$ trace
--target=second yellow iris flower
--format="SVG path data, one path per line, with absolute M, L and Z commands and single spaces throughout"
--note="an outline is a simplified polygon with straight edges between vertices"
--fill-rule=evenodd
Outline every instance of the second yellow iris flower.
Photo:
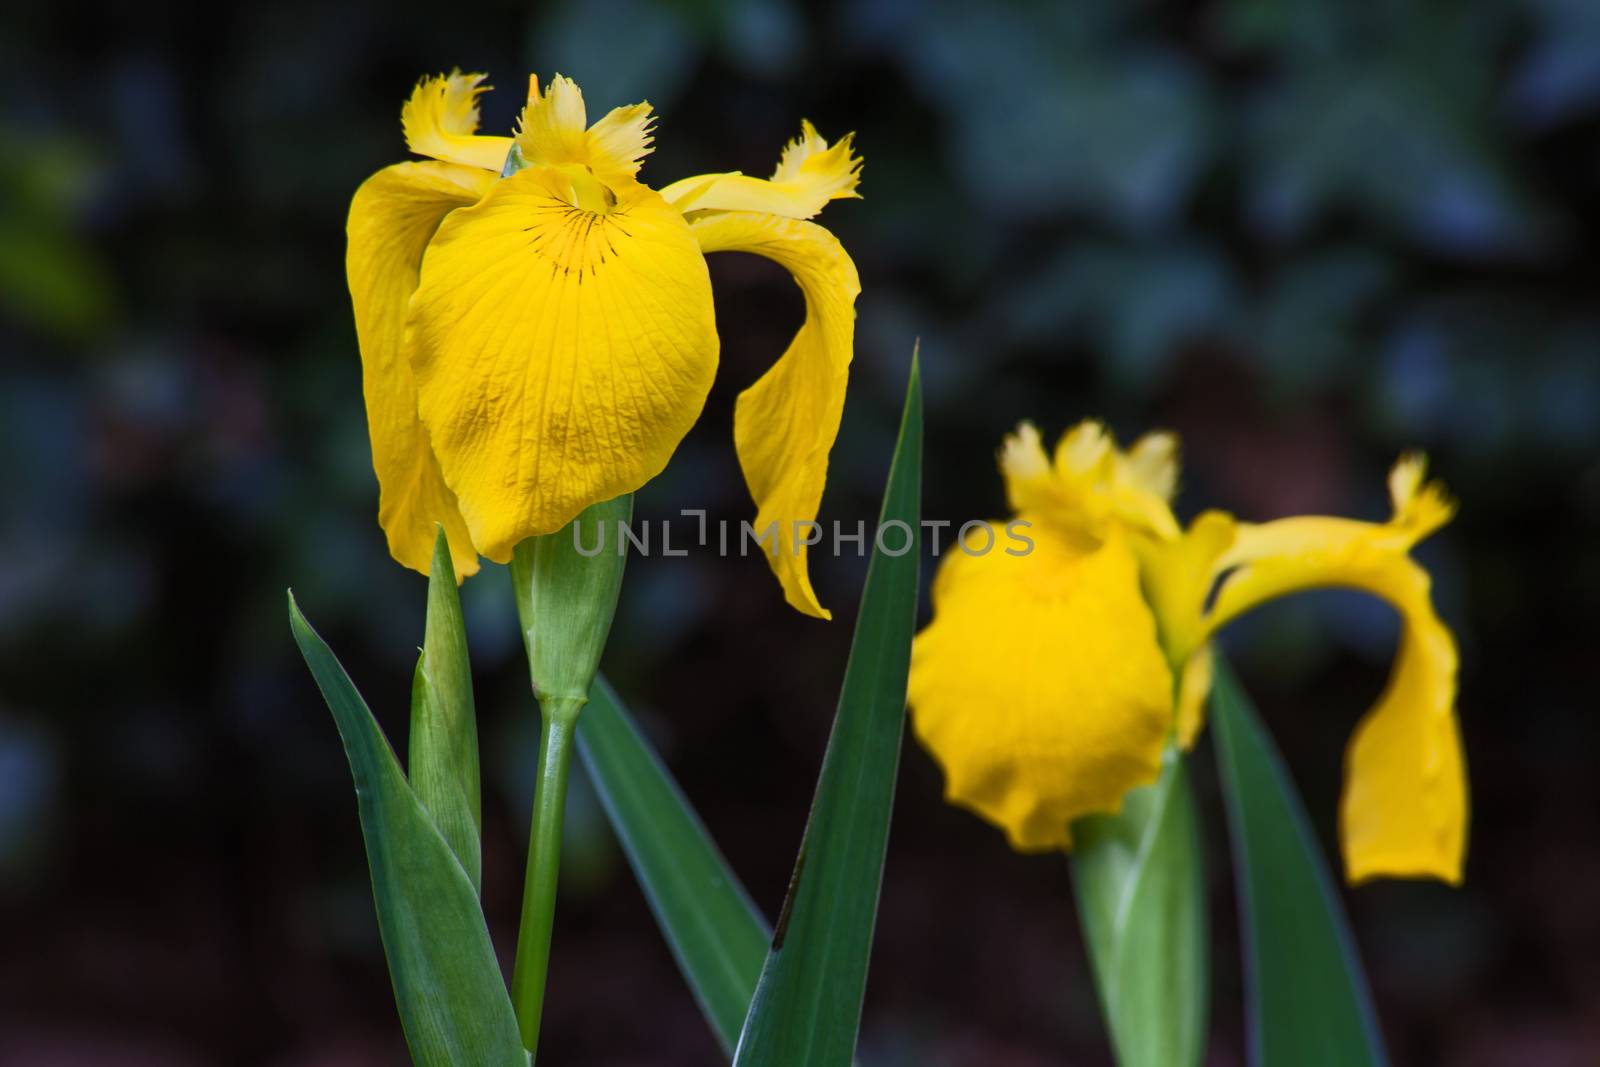
M 842 408 L 853 344 L 857 273 L 838 240 L 811 220 L 830 200 L 855 196 L 861 166 L 848 137 L 830 145 L 807 122 L 769 180 L 733 173 L 700 175 L 654 190 L 637 180 L 640 161 L 652 148 L 650 105 L 620 106 L 590 126 L 579 87 L 559 75 L 542 92 L 534 78 L 515 138 L 477 135 L 482 74 L 424 78 L 403 108 L 402 125 L 410 150 L 432 159 L 387 166 L 359 187 L 349 214 L 347 272 L 354 305 L 383 529 L 396 560 L 427 572 L 438 523 L 446 530 L 457 574 L 475 573 L 478 555 L 506 563 L 520 540 L 557 531 L 590 505 L 635 490 L 659 473 L 700 413 L 718 365 L 719 347 L 705 253 L 750 251 L 786 266 L 806 297 L 806 319 L 786 352 L 737 402 L 734 429 L 737 452 L 757 508 L 756 529 L 776 523 L 780 534 L 767 554 L 789 603 L 805 613 L 827 618 L 811 587 L 803 544 L 785 545 L 789 530 L 815 517 Z
M 1340 827 L 1347 876 L 1353 883 L 1384 875 L 1461 881 L 1468 816 L 1467 781 L 1455 709 L 1457 654 L 1455 640 L 1432 608 L 1429 575 L 1408 555 L 1413 545 L 1449 520 L 1454 507 L 1436 483 L 1427 482 L 1421 456 L 1402 457 L 1389 476 L 1393 516 L 1381 524 L 1326 517 L 1295 517 L 1254 525 L 1211 510 L 1182 530 L 1169 508 L 1178 473 L 1175 438 L 1150 434 L 1123 452 L 1099 423 L 1087 422 L 1066 433 L 1051 459 L 1031 424 L 1006 439 L 1000 462 L 1011 507 L 1032 526 L 1028 554 L 950 552 L 933 586 L 933 621 L 914 641 L 909 694 L 915 731 L 945 768 L 948 797 L 1004 828 L 1013 846 L 1028 851 L 1071 847 L 1071 821 L 1089 813 L 1116 811 L 1127 791 L 1155 780 L 1169 738 L 1189 747 L 1199 731 L 1210 680 L 1209 640 L 1224 624 L 1267 600 L 1308 588 L 1345 585 L 1377 595 L 1396 607 L 1402 623 L 1400 646 L 1388 686 L 1358 726 L 1348 748 Z

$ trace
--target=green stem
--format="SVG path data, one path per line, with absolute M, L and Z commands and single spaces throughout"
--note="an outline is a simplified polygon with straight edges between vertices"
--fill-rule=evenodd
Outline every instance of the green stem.
M 523 1042 L 530 1055 L 536 1051 L 548 971 L 567 786 L 578 716 L 587 699 L 612 622 L 625 565 L 620 527 L 632 516 L 632 494 L 595 504 L 557 533 L 529 538 L 516 546 L 510 569 L 532 686 L 541 710 L 541 749 L 532 814 L 522 912 L 511 991 Z M 578 526 L 581 521 L 597 536 L 610 527 L 614 551 L 589 554 L 579 550 Z
M 550 701 L 551 706 L 542 708 L 540 759 L 533 804 L 523 901 L 511 991 L 524 1047 L 536 1054 L 547 977 L 554 918 L 566 796 L 580 702 Z

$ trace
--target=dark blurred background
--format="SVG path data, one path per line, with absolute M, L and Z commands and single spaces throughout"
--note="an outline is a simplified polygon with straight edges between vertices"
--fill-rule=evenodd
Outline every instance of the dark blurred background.
M 291 584 L 395 737 L 402 735 L 425 583 L 388 560 L 378 527 L 343 261 L 344 210 L 362 178 L 405 155 L 397 112 L 418 75 L 457 66 L 494 75 L 485 129 L 510 126 L 529 70 L 577 76 L 595 114 L 646 97 L 663 116 L 647 182 L 725 168 L 765 174 L 804 115 L 829 135 L 858 130 L 866 198 L 825 212 L 862 272 L 856 364 L 822 520 L 875 515 L 913 340 L 921 336 L 928 397 L 926 516 L 959 521 L 1004 510 L 993 449 L 1022 416 L 1054 435 L 1084 415 L 1104 415 L 1125 438 L 1162 425 L 1184 435 L 1183 516 L 1217 505 L 1254 519 L 1313 511 L 1383 518 L 1386 468 L 1401 449 L 1422 446 L 1463 503 L 1459 520 L 1421 549 L 1463 648 L 1461 707 L 1476 807 L 1466 888 L 1386 883 L 1346 894 L 1397 1063 L 1580 1065 L 1600 1062 L 1600 850 L 1593 614 L 1600 601 L 1600 6 L 1589 0 L 974 3 L 879 0 L 811 9 L 786 0 L 579 0 L 566 4 L 8 4 L 0 18 L 0 460 L 0 1064 L 374 1066 L 405 1060 L 373 915 L 348 771 L 333 726 L 288 637 L 283 590 Z M 814 564 L 832 625 L 790 612 L 761 560 L 635 559 L 607 665 L 764 909 L 779 907 L 828 728 L 863 572 L 853 557 Z M 942 802 L 938 768 L 907 741 L 861 1051 L 875 1065 L 1109 1064 L 1061 858 L 1013 855 L 998 832 Z M 550 1063 L 684 1065 L 716 1062 L 716 1051 L 584 782 L 572 803 L 545 1040 Z M 1296 774 L 1330 851 L 1343 742 L 1383 683 L 1397 628 L 1382 604 L 1323 593 L 1278 605 L 1232 630 L 1227 643 Z M 731 446 L 732 398 L 782 351 L 802 305 L 781 269 L 750 256 L 713 258 L 725 363 L 705 417 L 639 502 L 641 516 L 751 517 Z M 465 586 L 484 738 L 487 911 L 503 951 L 513 942 L 535 734 L 505 574 L 493 566 Z M 1242 1064 L 1241 980 L 1225 832 L 1207 741 L 1198 751 L 1216 930 L 1212 1065 Z

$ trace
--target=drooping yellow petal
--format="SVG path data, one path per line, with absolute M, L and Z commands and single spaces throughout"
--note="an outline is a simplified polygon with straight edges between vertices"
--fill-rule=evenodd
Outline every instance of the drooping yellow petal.
M 347 274 L 354 308 L 374 466 L 380 485 L 379 519 L 394 559 L 425 574 L 430 570 L 438 522 L 445 526 L 456 574 L 462 578 L 478 571 L 477 557 L 454 496 L 444 482 L 419 417 L 416 381 L 402 346 L 408 299 L 417 286 L 423 251 L 441 221 L 451 211 L 477 201 L 495 179 L 486 172 L 443 162 L 400 163 L 377 173 L 359 188 L 352 202 L 348 222 Z
M 414 153 L 499 173 L 513 141 L 508 137 L 475 135 L 479 122 L 478 96 L 491 87 L 482 85 L 486 74 L 464 74 L 455 70 L 450 74 L 422 78 L 402 108 L 402 126 L 408 146 Z
M 806 319 L 780 360 L 737 398 L 734 423 L 735 443 L 746 481 L 757 505 L 756 530 L 763 531 L 776 524 L 777 536 L 768 542 L 768 561 L 783 587 L 787 602 L 798 610 L 825 619 L 832 615 L 818 603 L 809 578 L 801 525 L 815 520 L 824 487 L 829 453 L 838 431 L 853 351 L 854 302 L 861 288 L 855 267 L 841 245 L 828 231 L 810 222 L 746 212 L 718 212 L 696 219 L 691 227 L 704 252 L 743 251 L 765 256 L 788 269 L 806 298 Z
M 713 210 L 762 212 L 797 219 L 813 219 L 831 199 L 859 198 L 858 188 L 863 160 L 853 152 L 853 134 L 848 134 L 830 147 L 808 120 L 802 124 L 802 134 L 785 148 L 781 160 L 770 181 L 735 172 L 693 176 L 664 187 L 662 196 L 682 212 Z
M 1465 852 L 1469 815 L 1466 770 L 1455 710 L 1457 655 L 1455 641 L 1432 607 L 1429 575 L 1407 556 L 1415 527 L 1400 508 L 1394 522 L 1382 524 L 1315 518 L 1288 519 L 1259 526 L 1241 525 L 1234 548 L 1223 558 L 1234 568 L 1222 582 L 1207 620 L 1208 632 L 1266 600 L 1306 589 L 1341 585 L 1385 598 L 1400 614 L 1403 635 L 1387 688 L 1357 728 L 1347 752 L 1345 789 L 1341 809 L 1341 833 L 1347 877 L 1353 883 L 1376 877 L 1433 877 L 1459 885 Z
M 559 529 L 587 506 L 636 489 L 660 472 L 701 410 L 717 365 L 718 347 L 707 268 L 690 228 L 656 193 L 634 182 L 617 190 L 615 210 L 605 214 L 580 210 L 569 204 L 561 175 L 536 167 L 500 180 L 480 203 L 447 217 L 428 248 L 409 320 L 422 420 L 479 551 L 497 562 L 507 561 L 518 541 Z
M 539 90 L 537 76 L 530 76 L 528 101 L 520 116 L 515 141 L 526 163 L 531 166 L 583 166 L 602 184 L 609 187 L 625 184 L 637 174 L 643 157 L 651 151 L 653 115 L 649 102 L 615 108 L 589 128 L 581 89 L 570 79 L 557 74 L 543 92 Z
M 1432 609 L 1429 577 L 1421 567 L 1408 559 L 1394 562 L 1369 590 L 1394 602 L 1403 617 L 1403 630 L 1395 664 L 1383 695 L 1358 725 L 1349 745 L 1340 824 L 1347 876 L 1353 884 L 1377 877 L 1436 877 L 1456 886 L 1462 882 L 1469 818 L 1469 798 L 1464 754 L 1455 711 L 1457 652 L 1453 636 Z
M 1116 811 L 1126 791 L 1154 780 L 1173 721 L 1172 676 L 1156 640 L 1155 623 L 1140 593 L 1137 562 L 1122 531 L 1113 529 L 1098 549 L 1087 552 L 1040 521 L 1030 533 L 1036 544 L 1028 555 L 1011 556 L 998 549 L 976 557 L 953 548 L 943 562 L 932 591 L 933 620 L 914 641 L 909 689 L 914 731 L 945 769 L 947 798 L 1003 827 L 1015 849 L 1034 850 L 1070 847 L 1070 821 L 1089 813 Z

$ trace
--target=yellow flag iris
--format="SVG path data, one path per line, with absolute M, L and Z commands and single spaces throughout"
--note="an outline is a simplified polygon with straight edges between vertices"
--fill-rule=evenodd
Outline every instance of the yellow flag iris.
M 736 402 L 735 444 L 762 530 L 778 523 L 767 554 L 790 605 L 826 619 L 809 582 L 804 544 L 788 533 L 817 515 L 852 358 L 857 273 L 837 239 L 810 220 L 832 199 L 855 197 L 861 165 L 848 136 L 831 145 L 806 122 L 769 180 L 726 172 L 689 178 L 657 191 L 637 181 L 640 162 L 651 149 L 653 117 L 648 103 L 614 109 L 590 126 L 579 87 L 559 75 L 542 91 L 534 78 L 514 138 L 477 134 L 482 74 L 423 78 L 402 110 L 402 126 L 410 150 L 431 160 L 396 164 L 378 172 L 358 189 L 349 214 L 347 268 L 364 368 L 364 390 L 380 496 L 379 517 L 395 559 L 426 574 L 438 523 L 444 526 L 458 575 L 476 572 L 478 554 L 505 563 L 520 540 L 557 531 L 592 504 L 635 490 L 660 472 L 702 410 L 720 355 L 705 253 L 753 252 L 786 266 L 805 295 L 807 316 L 785 354 Z
M 1254 525 L 1211 510 L 1182 530 L 1169 509 L 1178 474 L 1176 439 L 1166 434 L 1148 435 L 1123 452 L 1099 423 L 1086 422 L 1069 431 L 1049 458 L 1034 427 L 1025 423 L 1006 441 L 999 458 L 1011 505 L 1035 545 L 1027 554 L 951 552 L 933 586 L 933 620 L 914 643 L 909 694 L 916 734 L 946 769 L 948 799 L 1000 825 L 1018 850 L 1070 849 L 1072 820 L 1089 813 L 1116 811 L 1127 791 L 1155 780 L 1169 737 L 1188 747 L 1199 731 L 1210 680 L 1209 641 L 1221 626 L 1264 601 L 1310 588 L 1344 585 L 1387 599 L 1400 615 L 1403 634 L 1388 686 L 1357 727 L 1348 749 L 1340 826 L 1347 878 L 1432 877 L 1459 884 L 1466 843 L 1468 804 L 1465 765 L 1455 712 L 1456 642 L 1432 608 L 1429 576 L 1409 555 L 1412 545 L 1450 520 L 1454 507 L 1417 455 L 1402 457 L 1389 476 L 1393 516 L 1383 523 L 1303 516 Z

